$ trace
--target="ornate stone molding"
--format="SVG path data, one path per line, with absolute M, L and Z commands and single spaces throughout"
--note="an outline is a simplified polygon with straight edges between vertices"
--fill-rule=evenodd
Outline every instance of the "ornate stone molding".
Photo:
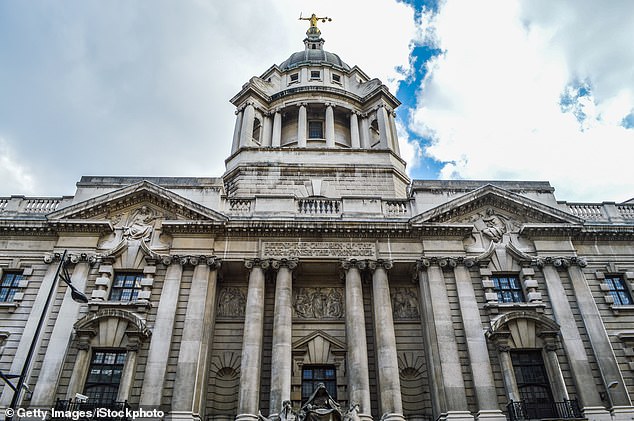
M 80 253 L 67 253 L 65 259 L 67 263 L 76 264 L 80 262 L 87 262 L 91 265 L 96 263 L 100 260 L 100 256 L 96 254 Z M 60 261 L 63 253 L 44 253 L 43 259 L 45 263 L 49 264 Z
M 432 265 L 436 265 L 442 268 L 448 267 L 453 269 L 459 265 L 463 265 L 469 268 L 473 266 L 477 263 L 476 259 L 472 258 L 462 257 L 449 257 L 435 256 L 433 257 L 424 257 L 420 259 L 416 263 L 416 267 L 417 271 L 426 270 Z
M 283 258 L 281 259 L 271 259 L 271 267 L 275 270 L 277 270 L 281 267 L 285 267 L 292 271 L 293 270 L 297 267 L 299 263 L 299 259 L 295 258 L 285 259 L 287 258 Z
M 383 268 L 384 270 L 388 270 L 392 269 L 394 263 L 390 260 L 378 259 L 376 260 L 367 260 L 367 267 L 372 271 L 373 271 L 378 268 Z
M 541 268 L 548 265 L 551 265 L 557 268 L 567 268 L 571 266 L 576 265 L 582 268 L 587 266 L 587 262 L 583 257 L 569 256 L 552 257 L 537 257 L 533 259 L 532 263 Z
M 363 260 L 352 259 L 342 260 L 341 265 L 342 269 L 346 270 L 346 271 L 350 269 L 355 268 L 361 271 L 365 270 L 367 267 L 367 261 Z
M 254 268 L 254 267 L 258 267 L 264 270 L 268 269 L 271 265 L 271 259 L 262 259 L 257 258 L 253 259 L 246 259 L 244 262 L 245 268 L 249 269 L 250 270 Z

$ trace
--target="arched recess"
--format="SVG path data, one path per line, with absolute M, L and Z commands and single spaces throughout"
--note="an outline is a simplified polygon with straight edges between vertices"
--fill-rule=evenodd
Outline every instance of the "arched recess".
M 428 374 L 424 356 L 421 352 L 403 352 L 398 354 L 398 361 L 400 378 L 403 413 L 408 421 L 429 420 L 431 409 L 426 407 L 426 403 L 430 401 L 428 386 Z
M 126 356 L 117 394 L 117 401 L 123 401 L 128 400 L 135 375 L 138 351 L 141 344 L 150 338 L 151 332 L 143 319 L 133 312 L 119 309 L 106 308 L 90 313 L 74 324 L 79 351 L 76 358 L 66 398 L 73 398 L 75 394 L 83 392 L 91 360 L 92 350 L 126 350 Z
M 223 352 L 213 356 L 211 361 L 207 405 L 207 409 L 210 416 L 215 420 L 233 420 L 237 414 L 240 374 L 240 354 L 233 352 Z
M 522 400 L 516 377 L 516 372 L 511 355 L 512 353 L 540 351 L 554 401 L 563 401 L 569 398 L 565 383 L 556 352 L 559 346 L 558 336 L 561 329 L 556 322 L 544 315 L 529 311 L 514 311 L 505 314 L 496 319 L 486 334 L 487 339 L 493 342 L 498 349 L 501 367 L 509 400 L 518 401 Z
M 299 407 L 303 404 L 302 399 L 302 376 L 304 367 L 309 365 L 316 366 L 331 366 L 335 368 L 336 374 L 336 381 L 337 397 L 344 396 L 344 391 L 346 388 L 347 380 L 345 376 L 345 366 L 346 344 L 321 330 L 317 330 L 292 344 L 293 356 L 293 370 L 291 382 L 291 398 L 295 407 Z M 339 400 L 339 404 L 343 407 L 346 407 L 348 401 Z

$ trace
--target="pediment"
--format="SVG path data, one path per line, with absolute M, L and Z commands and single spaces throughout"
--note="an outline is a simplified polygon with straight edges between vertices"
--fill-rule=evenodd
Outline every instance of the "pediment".
M 330 351 L 336 352 L 337 351 L 345 351 L 346 347 L 345 343 L 333 337 L 325 332 L 321 330 L 316 330 L 310 334 L 300 339 L 293 343 L 292 348 L 295 352 L 300 351 L 306 348 L 317 339 L 317 342 L 324 342 L 330 344 Z
M 110 220 L 114 226 L 127 213 L 144 206 L 151 212 L 164 220 L 190 220 L 218 224 L 224 224 L 228 218 L 218 212 L 205 207 L 148 181 L 142 181 L 123 188 L 80 202 L 49 214 L 46 218 L 51 222 L 63 222 L 99 221 Z
M 412 226 L 427 224 L 460 223 L 472 223 L 479 219 L 487 218 L 487 214 L 495 214 L 504 219 L 503 223 L 528 224 L 551 224 L 580 225 L 584 223 L 582 219 L 563 211 L 509 191 L 492 185 L 486 185 L 457 198 L 422 213 L 410 219 Z

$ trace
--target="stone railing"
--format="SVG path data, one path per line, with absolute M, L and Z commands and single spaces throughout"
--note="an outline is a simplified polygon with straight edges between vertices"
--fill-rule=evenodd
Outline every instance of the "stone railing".
M 410 211 L 409 200 L 383 200 L 383 210 L 384 216 L 389 217 L 401 217 L 410 215 Z
M 54 197 L 42 198 L 18 196 L 12 196 L 9 198 L 0 198 L 0 215 L 16 215 L 20 214 L 27 215 L 45 215 L 58 209 L 64 200 L 64 197 Z
M 330 199 L 299 199 L 297 202 L 297 209 L 299 214 L 306 215 L 337 215 L 341 213 L 342 206 L 340 200 Z
M 572 214 L 588 221 L 595 222 L 634 222 L 634 204 L 616 204 L 612 202 L 606 202 L 602 203 L 566 203 L 566 205 Z

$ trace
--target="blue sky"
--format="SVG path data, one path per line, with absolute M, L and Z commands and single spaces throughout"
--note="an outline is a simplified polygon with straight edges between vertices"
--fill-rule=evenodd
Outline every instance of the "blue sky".
M 634 197 L 634 48 L 634 2 L 627 0 L 493 0 L 321 1 L 316 11 L 314 2 L 304 0 L 168 1 L 33 0 L 0 2 L 0 141 L 0 195 L 71 195 L 80 175 L 221 176 L 230 146 L 235 114 L 229 100 L 247 80 L 302 48 L 306 22 L 297 21 L 298 14 L 315 12 L 334 18 L 322 26 L 325 48 L 387 84 L 404 104 L 397 110 L 402 149 L 412 178 L 433 179 L 437 178 L 549 180 L 561 201 L 623 201 Z

